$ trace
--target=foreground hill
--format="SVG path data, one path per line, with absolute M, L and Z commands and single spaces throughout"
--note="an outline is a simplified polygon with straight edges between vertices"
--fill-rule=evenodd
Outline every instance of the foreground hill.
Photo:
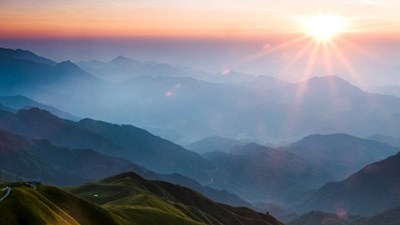
M 187 188 L 160 181 L 149 181 L 144 179 L 133 173 L 124 173 L 100 181 L 96 183 L 91 183 L 78 187 L 69 188 L 68 191 L 73 194 L 100 205 L 104 208 L 128 220 L 135 221 L 141 221 L 140 224 L 181 224 L 190 222 L 204 224 L 227 224 L 231 225 L 240 224 L 282 224 L 271 216 L 266 214 L 258 213 L 246 208 L 236 208 L 221 204 L 216 203 L 193 191 Z
M 360 138 L 345 134 L 334 134 L 330 135 L 314 135 L 308 136 L 295 143 L 281 149 L 290 152 L 291 152 L 319 166 L 323 167 L 328 171 L 333 174 L 335 179 L 340 180 L 344 179 L 363 168 L 365 165 L 379 161 L 384 159 L 399 152 L 399 148 L 396 148 L 387 144 Z
M 15 225 L 34 224 L 53 224 L 76 225 L 80 224 L 91 225 L 105 224 L 110 225 L 127 225 L 131 224 L 146 225 L 178 224 L 193 225 L 209 224 L 244 225 L 284 225 L 269 215 L 258 213 L 246 208 L 236 208 L 216 203 L 189 189 L 163 182 L 147 181 L 133 173 L 124 173 L 100 181 L 96 183 L 90 183 L 80 187 L 68 188 L 70 193 L 53 186 L 47 186 L 34 183 L 12 183 L 1 185 L 1 196 L 6 196 L 1 200 L 0 209 L 0 224 Z
M 344 212 L 359 215 L 374 215 L 395 207 L 400 206 L 400 153 L 379 162 L 368 165 L 364 168 L 341 182 L 331 182 L 326 184 L 304 202 L 301 204 L 303 210 L 312 209 L 327 212 L 335 212 L 339 209 Z

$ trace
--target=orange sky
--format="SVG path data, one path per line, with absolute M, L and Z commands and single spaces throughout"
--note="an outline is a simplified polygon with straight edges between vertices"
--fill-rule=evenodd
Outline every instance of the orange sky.
M 347 32 L 372 35 L 394 36 L 400 31 L 400 15 L 398 11 L 400 7 L 400 1 L 392 0 L 340 0 L 330 1 L 304 0 L 300 1 L 286 0 L 277 1 L 265 0 L 232 1 L 224 0 L 205 0 L 201 1 L 189 0 L 184 1 L 176 0 L 163 1 L 159 0 L 117 0 L 113 1 L 97 0 L 72 0 L 68 1 L 50 0 L 0 0 L 0 37 L 6 38 L 21 37 L 39 37 L 126 36 L 183 36 L 206 37 L 224 37 L 228 36 L 239 37 L 274 35 L 285 33 L 303 33 L 305 28 L 300 25 L 300 18 L 311 15 L 322 14 L 340 15 L 348 20 L 350 25 Z

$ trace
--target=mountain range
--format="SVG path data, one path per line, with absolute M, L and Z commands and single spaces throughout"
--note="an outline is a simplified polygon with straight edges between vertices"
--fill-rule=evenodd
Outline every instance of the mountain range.
M 257 213 L 247 208 L 236 208 L 214 202 L 196 192 L 183 187 L 164 182 L 148 181 L 133 173 L 129 172 L 110 177 L 97 182 L 84 185 L 79 187 L 69 188 L 67 192 L 56 187 L 42 185 L 35 183 L 19 183 L 7 184 L 12 192 L 0 203 L 0 223 L 13 225 L 28 224 L 108 224 L 112 225 L 137 224 L 226 224 L 248 224 L 281 225 L 281 223 L 269 215 Z
M 41 57 L 35 55 L 21 59 L 14 56 L 18 50 L 7 50 L 1 55 L 0 72 L 0 95 L 23 95 L 43 103 L 71 113 L 81 118 L 88 117 L 120 124 L 134 124 L 173 141 L 186 144 L 210 136 L 217 135 L 237 139 L 258 140 L 262 142 L 278 142 L 297 139 L 314 134 L 346 133 L 355 136 L 364 137 L 376 134 L 395 136 L 400 132 L 399 123 L 400 99 L 393 96 L 368 93 L 337 76 L 313 77 L 303 82 L 293 83 L 274 78 L 263 76 L 240 82 L 231 82 L 221 83 L 203 80 L 190 73 L 184 73 L 180 76 L 168 74 L 164 67 L 159 71 L 166 71 L 162 76 L 145 73 L 134 75 L 118 84 L 106 81 L 85 71 L 72 62 L 67 61 L 56 64 L 44 63 Z M 119 57 L 111 62 L 99 64 L 114 64 L 122 70 L 126 64 L 136 67 L 144 64 L 123 57 Z M 98 69 L 112 76 L 106 69 Z
M 294 143 L 280 149 L 291 152 L 317 165 L 322 167 L 331 173 L 336 180 L 341 180 L 358 171 L 366 165 L 382 160 L 399 152 L 400 149 L 387 144 L 371 140 L 364 139 L 345 134 L 334 134 L 330 135 L 314 135 L 308 136 Z
M 375 215 L 396 207 L 400 206 L 400 159 L 400 153 L 399 153 L 384 160 L 374 163 L 368 165 L 358 172 L 339 182 L 330 182 L 322 187 L 309 197 L 301 204 L 303 210 L 320 210 L 326 212 L 334 212 L 339 211 L 357 215 Z
M 128 125 L 122 126 L 86 119 L 79 122 L 75 122 L 59 118 L 46 111 L 35 108 L 25 110 L 21 110 L 15 113 L 0 111 L 0 128 L 24 136 L 39 139 L 47 139 L 57 146 L 65 147 L 73 149 L 92 149 L 100 153 L 113 156 L 122 157 L 156 172 L 167 173 L 179 173 L 195 179 L 201 182 L 210 179 L 207 170 L 214 168 L 212 164 L 196 153 L 187 150 L 178 145 L 153 135 L 142 129 Z

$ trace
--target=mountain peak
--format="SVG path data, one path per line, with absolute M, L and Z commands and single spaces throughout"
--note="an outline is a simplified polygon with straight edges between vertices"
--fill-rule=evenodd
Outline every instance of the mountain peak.
M 124 56 L 120 55 L 119 56 L 112 60 L 111 63 L 119 63 L 128 62 L 132 61 L 132 60 Z
M 53 61 L 43 57 L 39 56 L 32 52 L 27 50 L 17 49 L 16 50 L 5 48 L 0 48 L 0 55 L 3 56 L 14 59 L 21 60 L 31 61 L 32 62 L 45 64 L 50 65 L 56 65 L 57 63 Z

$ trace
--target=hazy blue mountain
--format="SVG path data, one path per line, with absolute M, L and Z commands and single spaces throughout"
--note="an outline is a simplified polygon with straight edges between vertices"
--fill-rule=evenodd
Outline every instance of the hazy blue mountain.
M 335 134 L 331 135 L 314 135 L 308 136 L 295 143 L 281 149 L 285 151 L 291 152 L 319 166 L 323 167 L 332 174 L 334 175 L 335 179 L 340 180 L 344 179 L 363 168 L 366 165 L 386 158 L 397 153 L 400 149 L 391 146 L 386 144 L 370 140 L 360 138 L 345 134 Z
M 125 158 L 139 165 L 161 173 L 179 173 L 195 179 L 201 182 L 210 179 L 209 170 L 214 170 L 212 163 L 206 160 L 198 154 L 185 149 L 173 143 L 155 136 L 146 131 L 133 126 L 120 126 L 92 120 L 84 120 L 79 123 L 59 118 L 46 111 L 35 108 L 27 110 L 21 110 L 14 114 L 9 112 L 0 111 L 0 128 L 10 131 L 16 134 L 39 139 L 47 139 L 56 145 L 76 149 L 92 149 L 104 154 Z
M 102 155 L 92 150 L 72 150 L 55 146 L 46 140 L 38 140 L 25 138 L 21 136 L 16 135 L 0 129 L 0 169 L 20 178 L 19 180 L 33 180 L 38 179 L 43 182 L 61 186 L 68 186 L 82 184 L 85 182 L 97 180 L 105 177 L 126 171 L 134 171 L 143 174 L 146 170 L 137 166 L 129 161 L 117 158 Z
M 214 152 L 225 152 L 229 153 L 233 151 L 234 151 L 235 148 L 239 148 L 246 144 L 246 142 L 236 140 L 228 138 L 226 138 L 218 136 L 211 136 L 206 138 L 192 143 L 186 146 L 188 149 L 199 153 Z
M 8 54 L 0 56 L 0 95 L 23 95 L 81 117 L 88 117 L 123 124 L 134 124 L 161 135 L 186 144 L 210 136 L 217 135 L 237 139 L 259 140 L 264 143 L 292 140 L 312 134 L 347 133 L 352 135 L 365 137 L 378 133 L 384 135 L 396 136 L 400 131 L 400 99 L 393 96 L 368 93 L 336 76 L 314 77 L 300 83 L 291 83 L 265 76 L 261 76 L 242 83 L 227 82 L 223 83 L 200 81 L 203 77 L 194 75 L 189 69 L 156 63 L 141 63 L 121 56 L 108 63 L 90 62 L 95 67 L 115 68 L 115 77 L 118 73 L 118 69 L 134 78 L 126 80 L 120 84 L 111 84 L 88 73 L 69 61 L 51 65 L 13 58 Z M 99 68 L 98 70 L 113 76 L 112 69 Z M 143 72 L 132 76 L 129 71 L 137 68 Z M 210 77 L 226 77 L 229 81 L 230 72 L 225 75 L 210 75 Z M 191 78 L 181 76 L 193 76 Z
M 400 138 L 393 137 L 391 136 L 375 134 L 376 135 L 374 135 L 367 137 L 367 139 L 377 141 L 379 142 L 388 144 L 393 146 L 396 147 L 400 148 Z
M 58 63 L 51 60 L 37 55 L 32 52 L 24 50 L 18 49 L 15 50 L 11 49 L 4 48 L 0 48 L 0 57 L 11 57 L 14 59 L 24 60 L 33 62 L 46 64 L 54 66 Z
M 84 62 L 76 62 L 79 66 L 88 72 L 95 75 L 107 80 L 115 82 L 120 82 L 127 79 L 137 77 L 143 76 L 162 77 L 166 76 L 179 77 L 191 76 L 200 77 L 207 74 L 202 72 L 169 65 L 164 63 L 146 62 L 141 62 L 121 56 L 118 57 L 109 62 L 92 61 Z
M 4 111 L 8 111 L 13 112 L 17 110 L 15 109 L 14 109 L 7 107 L 4 105 L 0 103 L 0 110 Z
M 399 224 L 400 218 L 400 208 L 398 207 L 370 217 L 365 217 L 357 216 L 346 214 L 339 214 L 325 213 L 318 211 L 314 211 L 310 212 L 291 222 L 287 223 L 287 225 L 306 225 L 304 224 L 311 225 L 395 225 Z
M 107 98 L 108 93 L 113 93 L 112 86 L 106 82 L 98 78 L 87 73 L 74 64 L 69 61 L 63 62 L 53 65 L 17 58 L 13 58 L 12 49 L 10 54 L 0 54 L 0 95 L 5 96 L 22 95 L 42 103 L 53 106 L 76 115 L 85 115 L 89 114 L 96 117 L 105 106 L 104 102 Z
M 352 215 L 346 214 L 341 215 L 332 213 L 326 213 L 319 211 L 313 211 L 303 215 L 297 219 L 286 224 L 289 225 L 366 225 L 368 224 L 365 217 L 356 216 Z M 377 225 L 381 223 L 377 223 L 376 225 Z
M 374 215 L 385 211 L 395 207 L 400 206 L 400 153 L 384 160 L 368 165 L 363 169 L 344 180 L 339 182 L 331 182 L 326 184 L 304 202 L 301 204 L 303 210 L 312 209 L 317 209 L 326 212 L 335 212 L 339 209 L 344 212 L 360 215 Z
M 216 135 L 239 139 L 256 139 L 266 142 L 297 138 L 317 133 L 347 133 L 359 136 L 367 136 L 378 132 L 386 134 L 398 133 L 400 125 L 399 118 L 396 113 L 400 111 L 400 99 L 394 97 L 367 93 L 338 77 L 332 76 L 316 77 L 300 83 L 290 83 L 266 77 L 261 77 L 257 81 L 239 85 L 202 82 L 194 79 L 174 77 L 140 77 L 124 82 L 121 86 L 121 93 L 126 93 L 118 98 L 124 106 L 124 110 L 131 114 L 121 113 L 118 119 L 152 130 L 162 129 L 172 133 L 176 130 L 187 135 L 188 139 L 181 141 L 192 142 L 211 135 Z
M 332 179 L 331 175 L 322 168 L 310 163 L 294 154 L 254 144 L 248 144 L 238 150 L 236 154 L 231 154 L 219 152 L 214 152 L 202 154 L 208 159 L 214 163 L 218 168 L 219 174 L 214 175 L 214 179 L 210 184 L 210 186 L 227 190 L 251 201 L 261 201 L 265 200 L 272 201 L 277 201 L 288 193 L 294 191 L 302 191 L 316 188 Z
M 64 112 L 54 107 L 39 103 L 33 100 L 21 95 L 17 95 L 15 96 L 0 96 L 0 103 L 12 109 L 10 110 L 5 110 L 8 111 L 17 112 L 18 110 L 23 109 L 27 109 L 36 107 L 37 108 L 43 109 L 50 112 L 58 117 L 75 121 L 81 120 L 79 118 L 72 115 L 70 113 Z
M 148 179 L 166 181 L 177 184 L 196 190 L 215 201 L 236 206 L 244 206 L 251 207 L 251 205 L 237 196 L 225 191 L 216 190 L 209 187 L 204 187 L 194 180 L 188 178 L 178 174 L 158 174 L 137 165 L 127 160 L 100 154 L 92 150 L 71 150 L 67 148 L 58 147 L 45 140 L 29 139 L 0 129 L 0 178 L 9 181 L 9 182 L 39 180 L 44 183 L 60 186 L 73 186 L 100 179 L 126 171 L 133 171 Z
M 209 180 L 207 170 L 214 170 L 214 165 L 196 153 L 185 149 L 182 147 L 164 139 L 157 137 L 142 129 L 129 125 L 118 125 L 87 119 L 79 121 L 78 125 L 97 134 L 107 138 L 118 145 L 123 147 L 129 151 L 123 156 L 156 172 L 171 173 L 175 172 L 186 175 L 190 174 L 192 178 Z

